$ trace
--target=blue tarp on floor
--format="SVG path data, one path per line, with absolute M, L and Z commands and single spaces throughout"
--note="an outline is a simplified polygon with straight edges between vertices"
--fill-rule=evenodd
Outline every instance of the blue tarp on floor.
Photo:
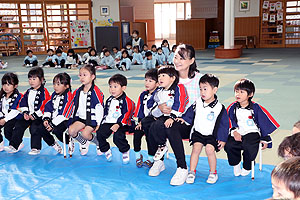
M 274 166 L 268 165 L 264 165 L 261 173 L 258 169 L 258 164 L 256 167 L 255 180 L 252 181 L 250 175 L 246 177 L 234 177 L 232 167 L 229 166 L 227 160 L 218 160 L 217 168 L 219 177 L 218 183 L 212 185 L 206 183 L 209 168 L 208 163 L 206 158 L 200 158 L 197 170 L 196 182 L 192 185 L 185 184 L 181 186 L 171 186 L 169 182 L 176 169 L 174 154 L 170 154 L 170 158 L 165 160 L 166 170 L 161 173 L 158 177 L 148 177 L 148 169 L 144 168 L 137 168 L 135 165 L 135 156 L 132 150 L 129 165 L 123 165 L 120 152 L 115 148 L 113 148 L 113 160 L 111 163 L 107 162 L 104 156 L 96 156 L 96 149 L 94 145 L 91 145 L 87 156 L 80 156 L 77 145 L 73 158 L 64 159 L 62 155 L 57 155 L 54 150 L 45 144 L 41 154 L 37 156 L 31 156 L 27 154 L 29 151 L 29 140 L 27 137 L 24 142 L 26 147 L 16 154 L 9 154 L 5 152 L 0 152 L 0 199 L 40 199 L 44 200 L 51 199 L 127 199 L 207 199 L 220 199 L 224 200 L 247 199 L 265 199 L 272 196 L 272 191 L 270 179 L 270 174 Z M 189 156 L 187 156 L 187 162 L 189 163 Z

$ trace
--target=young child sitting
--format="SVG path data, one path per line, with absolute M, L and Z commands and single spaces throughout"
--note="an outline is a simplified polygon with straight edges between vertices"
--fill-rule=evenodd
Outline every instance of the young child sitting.
M 155 56 L 156 58 L 157 52 L 157 46 L 156 45 L 152 45 L 151 48 L 151 52 L 154 58 Z
M 119 70 L 125 71 L 130 70 L 131 66 L 131 60 L 129 59 L 129 55 L 127 50 L 123 50 L 125 51 L 122 51 L 122 57 L 119 63 L 117 64 L 116 65 Z
M 143 60 L 143 65 L 142 69 L 145 70 L 153 69 L 156 68 L 157 61 L 153 56 L 151 52 L 152 51 L 148 51 L 147 53 L 146 51 L 144 62 Z
M 20 112 L 17 110 L 22 96 L 17 89 L 19 81 L 17 75 L 13 73 L 8 73 L 4 74 L 1 81 L 2 83 L 2 87 L 0 93 L 0 151 L 4 151 L 4 141 L 1 133 L 1 129 L 4 128 L 4 134 L 5 138 L 9 141 L 11 140 L 13 130 L 18 117 L 20 117 Z
M 217 162 L 215 150 L 217 152 L 224 147 L 225 143 L 227 140 L 229 128 L 229 121 L 227 113 L 225 106 L 220 103 L 217 98 L 216 94 L 218 89 L 219 83 L 219 79 L 215 76 L 211 74 L 204 74 L 200 79 L 200 91 L 201 97 L 195 103 L 191 105 L 182 117 L 178 119 L 183 123 L 185 123 L 193 125 L 190 138 L 190 143 L 193 147 L 190 160 L 190 170 L 187 177 L 186 182 L 190 184 L 194 183 L 196 176 L 196 169 L 198 162 L 199 156 L 201 152 L 203 147 L 205 146 L 205 150 L 208 160 L 210 168 L 210 172 L 208 177 L 207 182 L 212 184 L 216 182 L 218 178 L 216 167 Z
M 41 134 L 39 130 L 40 125 L 43 124 L 42 118 L 45 106 L 48 100 L 50 100 L 50 96 L 48 90 L 44 86 L 45 79 L 44 76 L 44 72 L 42 68 L 38 67 L 33 67 L 28 73 L 28 77 L 30 88 L 26 92 L 21 100 L 19 105 L 19 109 L 22 113 L 23 117 L 17 120 L 14 130 L 13 130 L 11 139 L 8 147 L 5 147 L 5 150 L 10 153 L 15 153 L 24 147 L 22 140 L 25 131 L 29 126 L 29 131 L 31 135 L 31 151 L 27 154 L 32 155 L 36 155 L 40 153 L 41 147 Z
M 120 59 L 122 55 L 122 53 L 123 52 L 119 51 L 118 47 L 113 47 L 112 50 L 112 54 L 111 54 L 114 59 Z
M 128 57 L 132 60 L 132 56 L 133 52 L 132 45 L 131 43 L 127 43 L 126 45 L 126 49 L 128 53 Z
M 47 52 L 48 56 L 46 57 L 45 62 L 39 67 L 47 67 L 45 68 L 51 67 L 55 67 L 55 60 L 56 56 L 54 55 L 54 51 L 52 49 L 48 49 Z
M 66 63 L 64 64 L 66 64 L 66 68 L 71 69 L 77 68 L 79 64 L 80 60 L 79 59 L 78 54 L 75 53 L 74 49 L 69 49 L 67 53 Z
M 167 59 L 168 66 L 169 65 L 174 65 L 174 62 L 173 62 L 176 49 L 177 49 L 177 45 L 173 45 L 172 48 L 172 50 Z
M 296 157 L 289 159 L 281 163 L 274 168 L 271 174 L 271 179 L 273 191 L 273 199 L 283 199 L 296 200 L 300 200 L 300 157 Z
M 92 48 L 90 45 L 87 49 L 87 52 L 83 54 L 82 58 L 82 62 L 85 63 L 89 56 L 89 53 Z
M 26 52 L 27 56 L 24 58 L 24 66 L 29 67 L 38 66 L 38 63 L 37 56 L 33 55 L 33 51 L 31 50 L 27 50 Z
M 7 62 L 4 63 L 0 58 L 0 69 L 4 69 L 7 68 L 8 64 Z
M 96 69 L 102 70 L 109 69 L 111 69 L 115 67 L 115 63 L 114 58 L 110 55 L 110 51 L 107 49 L 105 50 L 104 51 L 104 57 L 101 59 L 100 63 L 100 67 Z
M 277 129 L 279 125 L 266 109 L 261 106 L 257 103 L 252 102 L 251 100 L 253 97 L 255 92 L 255 88 L 254 84 L 251 80 L 247 79 L 238 80 L 234 86 L 235 97 L 237 101 L 231 104 L 227 109 L 230 120 L 230 134 L 227 142 L 225 146 L 225 150 L 227 154 L 229 164 L 234 167 L 234 176 L 247 176 L 251 171 L 251 162 L 256 158 L 258 151 L 260 143 L 263 143 L 263 149 L 271 146 L 271 139 L 269 135 Z M 243 167 L 242 170 L 240 166 L 241 158 L 241 152 L 243 149 Z
M 61 50 L 59 49 L 57 49 L 56 52 L 55 63 L 55 67 L 56 69 L 63 68 L 65 67 L 66 57 L 64 57 Z
M 62 56 L 65 58 L 67 58 L 67 53 L 65 53 L 63 47 L 62 46 L 58 46 L 57 49 L 58 51 L 58 49 L 62 51 Z
M 97 56 L 97 51 L 93 48 L 91 49 L 90 49 L 88 58 L 86 59 L 85 64 L 90 64 L 96 67 L 97 69 L 97 66 L 100 66 L 100 59 L 98 55 Z
M 148 52 L 149 51 L 148 46 L 147 44 L 144 44 L 142 48 L 142 52 L 141 53 L 143 57 L 143 60 L 146 56 L 145 57 L 146 52 Z
M 108 144 L 107 140 L 114 131 L 113 140 L 114 144 L 118 147 L 119 151 L 123 154 L 122 156 L 123 160 L 123 164 L 129 163 L 130 157 L 129 155 L 130 149 L 125 133 L 128 131 L 128 126 L 131 126 L 131 122 L 132 116 L 134 112 L 135 106 L 134 102 L 128 97 L 126 96 L 125 92 L 127 84 L 127 80 L 126 77 L 120 74 L 115 74 L 110 78 L 108 82 L 109 86 L 109 91 L 111 95 L 107 100 L 105 104 L 104 111 L 104 116 L 100 127 L 97 132 L 97 138 L 99 142 L 101 152 L 105 152 L 105 154 L 107 161 L 112 161 L 112 154 L 109 143 Z
M 278 148 L 278 155 L 286 160 L 287 159 L 298 156 L 300 156 L 300 132 L 299 132 L 289 136 L 285 137 L 283 141 L 280 144 Z
M 166 40 L 166 39 L 162 41 L 161 46 L 164 56 L 165 54 L 165 59 L 167 60 L 170 53 L 170 46 L 168 40 Z
M 151 153 L 153 155 L 148 155 L 148 159 L 144 162 L 143 161 L 143 157 L 141 153 L 140 154 L 141 146 L 141 140 L 143 136 L 145 133 L 142 128 L 141 120 L 147 116 L 155 105 L 152 96 L 156 93 L 158 85 L 158 80 L 157 69 L 151 69 L 145 73 L 145 86 L 146 90 L 141 93 L 139 97 L 134 116 L 138 118 L 138 125 L 135 127 L 133 139 L 135 155 L 136 155 L 136 166 L 140 168 L 143 164 L 144 165 L 149 168 L 152 167 L 153 161 L 153 156 L 155 152 Z M 149 146 L 149 137 L 147 134 L 146 137 L 147 146 Z
M 141 65 L 143 62 L 143 58 L 140 52 L 139 53 L 139 48 L 138 46 L 134 46 L 133 48 L 133 52 L 134 52 L 132 56 L 133 56 L 132 63 L 134 65 Z
M 78 89 L 74 91 L 73 96 L 73 112 L 72 117 L 70 120 L 71 125 L 70 125 L 68 130 L 70 136 L 74 138 L 79 142 L 81 155 L 85 155 L 88 153 L 90 141 L 91 142 L 95 143 L 97 147 L 97 154 L 101 155 L 99 148 L 99 144 L 96 138 L 92 133 L 94 131 L 98 130 L 98 129 L 103 117 L 103 102 L 104 96 L 102 92 L 95 84 L 96 74 L 96 70 L 94 66 L 90 65 L 84 65 L 79 71 L 79 77 L 82 84 Z M 73 140 L 70 140 L 71 144 L 68 145 L 73 147 Z
M 300 121 L 297 121 L 293 126 L 292 132 L 293 134 L 298 133 L 300 132 Z
M 166 64 L 166 59 L 165 55 L 164 55 L 161 47 L 160 46 L 157 50 L 156 60 L 157 60 L 159 66 L 167 65 Z
M 71 91 L 71 80 L 70 76 L 66 73 L 58 73 L 53 79 L 53 85 L 54 91 L 51 96 L 51 99 L 46 103 L 43 118 L 43 124 L 41 124 L 39 128 L 40 128 L 41 134 L 44 140 L 47 144 L 55 149 L 58 153 L 63 154 L 62 149 L 58 142 L 56 142 L 54 138 L 51 134 L 51 132 L 57 137 L 59 141 L 63 142 L 63 135 L 68 126 L 69 109 L 72 102 L 73 98 Z M 66 135 L 66 143 L 69 144 L 69 135 Z M 69 145 L 69 152 L 73 150 L 71 148 Z

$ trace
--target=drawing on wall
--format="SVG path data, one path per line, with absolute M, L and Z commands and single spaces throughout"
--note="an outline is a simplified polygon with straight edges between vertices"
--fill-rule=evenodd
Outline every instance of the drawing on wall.
M 263 13 L 263 21 L 268 21 L 268 13 Z
M 100 6 L 100 15 L 103 16 L 109 16 L 110 10 L 109 11 L 109 6 Z
M 270 11 L 275 11 L 276 5 L 276 3 L 270 3 Z
M 248 0 L 249 1 L 240 0 L 240 11 L 249 11 L 250 10 L 249 5 L 250 7 L 249 3 L 250 5 L 250 1 Z
M 283 26 L 282 25 L 278 25 L 277 28 L 277 33 L 282 33 L 283 31 Z
M 275 22 L 276 20 L 275 15 L 270 15 L 270 19 L 269 22 Z
M 278 21 L 282 21 L 283 19 L 283 13 L 282 12 L 278 12 L 277 15 L 277 19 Z
M 263 9 L 268 9 L 269 7 L 269 1 L 264 1 L 263 4 Z
M 91 46 L 90 26 L 90 21 L 88 20 L 73 20 L 75 21 L 70 21 L 71 38 L 71 42 L 72 48 L 86 48 L 90 46 Z
M 282 2 L 277 2 L 276 5 L 276 10 L 282 10 Z

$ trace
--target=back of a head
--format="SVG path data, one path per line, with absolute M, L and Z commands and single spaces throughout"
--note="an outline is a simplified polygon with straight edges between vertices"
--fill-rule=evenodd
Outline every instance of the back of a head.
M 108 84 L 115 83 L 119 84 L 120 85 L 122 86 L 120 87 L 127 86 L 127 79 L 124 75 L 120 74 L 116 74 L 114 75 L 108 80 Z
M 206 74 L 202 76 L 199 81 L 199 85 L 201 83 L 208 83 L 212 88 L 220 86 L 219 85 L 219 80 L 215 75 L 211 74 Z
M 272 181 L 274 179 L 278 182 L 279 182 L 283 183 L 286 188 L 291 192 L 294 194 L 294 199 L 299 198 L 300 198 L 300 157 L 295 157 L 287 160 L 277 165 L 273 170 L 271 174 Z

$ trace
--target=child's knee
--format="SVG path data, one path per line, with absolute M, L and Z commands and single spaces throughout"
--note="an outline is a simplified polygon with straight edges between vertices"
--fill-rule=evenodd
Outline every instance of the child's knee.
M 77 132 L 76 128 L 75 127 L 71 125 L 68 129 L 69 135 L 72 136 L 76 136 Z
M 215 153 L 215 147 L 213 145 L 207 144 L 205 148 L 206 153 L 209 157 L 209 155 L 214 155 Z

